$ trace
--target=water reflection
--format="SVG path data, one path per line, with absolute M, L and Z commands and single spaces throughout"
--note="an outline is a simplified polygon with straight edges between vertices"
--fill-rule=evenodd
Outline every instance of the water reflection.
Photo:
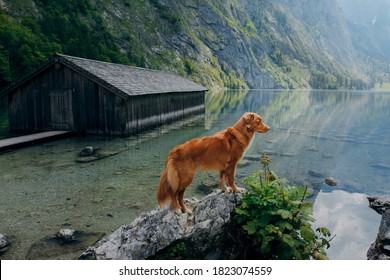
M 257 138 L 246 156 L 252 157 L 265 153 L 271 154 L 272 168 L 281 176 L 289 179 L 290 183 L 312 186 L 315 196 L 314 206 L 317 224 L 327 227 L 338 236 L 332 243 L 329 253 L 331 259 L 366 259 L 366 253 L 370 244 L 376 239 L 380 216 L 368 207 L 367 195 L 380 195 L 390 197 L 389 181 L 390 177 L 390 127 L 388 123 L 390 115 L 390 95 L 386 93 L 319 91 L 277 92 L 273 91 L 249 91 L 240 101 L 237 92 L 233 95 L 237 97 L 235 108 L 229 107 L 229 112 L 222 111 L 217 119 L 222 120 L 225 125 L 230 116 L 238 117 L 245 111 L 253 111 L 262 115 L 271 128 L 270 132 Z M 335 187 L 329 187 L 324 184 L 324 177 L 335 177 L 339 184 Z M 253 163 L 243 172 L 246 174 L 256 170 L 259 166 Z M 232 97 L 228 97 L 227 102 L 231 102 Z
M 342 188 L 348 191 L 360 192 L 372 194 L 390 194 L 388 184 L 390 165 L 390 128 L 388 124 L 390 103 L 390 95 L 353 92 L 307 92 L 272 93 L 272 99 L 266 104 L 259 106 L 257 111 L 261 114 L 273 129 L 262 138 L 257 139 L 251 153 L 269 152 L 273 157 L 273 166 L 282 176 L 299 183 L 306 182 L 316 186 L 324 176 L 332 176 L 343 182 Z M 247 96 L 256 100 L 257 92 Z
M 325 91 L 272 92 L 266 91 L 249 91 L 242 102 L 238 102 L 232 113 L 238 115 L 246 110 L 260 113 L 271 127 L 271 131 L 265 135 L 257 138 L 247 155 L 252 156 L 264 153 L 270 154 L 273 162 L 272 167 L 279 175 L 289 179 L 290 183 L 308 185 L 312 187 L 315 193 L 314 214 L 319 225 L 328 227 L 332 233 L 337 234 L 329 251 L 329 257 L 333 259 L 366 259 L 366 253 L 370 244 L 376 239 L 380 216 L 368 207 L 367 195 L 380 195 L 390 197 L 390 127 L 388 123 L 390 115 L 390 95 L 386 93 Z M 328 187 L 323 182 L 328 175 L 336 178 L 339 183 L 336 187 Z
M 330 259 L 348 260 L 362 259 L 366 259 L 366 253 L 372 242 L 374 242 L 380 220 L 380 216 L 374 211 L 369 208 L 367 198 L 365 194 L 357 193 L 350 193 L 338 190 L 329 193 L 320 191 L 318 194 L 314 206 L 314 215 L 317 219 L 315 227 L 324 226 L 331 230 L 331 232 L 336 234 L 335 238 L 331 241 L 331 246 L 327 252 Z
M 206 111 L 204 119 L 195 119 L 164 127 L 133 137 L 108 139 L 92 137 L 66 139 L 22 149 L 0 155 L 0 232 L 14 237 L 13 248 L 0 257 L 5 259 L 24 258 L 29 247 L 48 236 L 52 235 L 62 227 L 72 227 L 84 232 L 109 234 L 121 225 L 130 223 L 140 213 L 156 207 L 155 191 L 166 155 L 171 148 L 192 138 L 211 134 L 235 123 L 244 112 L 251 111 L 261 114 L 271 129 L 267 134 L 258 135 L 237 170 L 237 183 L 250 173 L 259 170 L 259 156 L 264 153 L 271 155 L 272 168 L 279 176 L 287 178 L 293 184 L 303 184 L 311 186 L 315 194 L 314 199 L 315 214 L 319 225 L 327 226 L 337 237 L 332 244 L 330 257 L 336 259 L 365 258 L 368 244 L 375 239 L 380 217 L 366 206 L 365 194 L 390 196 L 390 127 L 388 123 L 390 115 L 390 95 L 383 93 L 315 91 L 262 91 L 248 91 L 208 92 L 206 99 Z M 86 146 L 98 147 L 102 153 L 120 152 L 109 157 L 89 163 L 81 164 L 76 162 L 77 155 Z M 218 175 L 213 173 L 199 173 L 188 191 L 187 197 L 195 196 L 199 198 L 205 195 L 204 181 L 212 180 Z M 340 184 L 331 189 L 322 183 L 327 176 L 333 176 Z

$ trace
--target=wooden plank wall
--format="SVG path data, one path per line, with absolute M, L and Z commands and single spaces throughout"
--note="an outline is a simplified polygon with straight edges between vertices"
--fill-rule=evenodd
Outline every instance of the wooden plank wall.
M 46 75 L 40 76 L 26 84 L 16 89 L 14 93 L 9 96 L 9 122 L 11 130 L 22 131 L 42 131 L 50 129 L 50 110 L 48 109 L 50 105 L 48 96 L 49 90 L 49 85 L 51 77 L 49 73 L 44 74 Z
M 205 92 L 191 92 L 187 93 L 174 93 L 156 94 L 152 95 L 131 97 L 127 102 L 127 114 L 126 112 L 127 119 L 126 128 L 127 134 L 133 134 L 182 118 L 186 116 L 204 114 L 205 109 L 204 104 Z

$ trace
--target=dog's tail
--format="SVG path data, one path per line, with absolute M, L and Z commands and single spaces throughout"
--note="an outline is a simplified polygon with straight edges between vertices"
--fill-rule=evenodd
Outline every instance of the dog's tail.
M 168 203 L 171 199 L 171 194 L 175 194 L 176 193 L 179 186 L 179 177 L 178 172 L 174 165 L 174 161 L 172 158 L 168 158 L 165 168 L 162 173 L 160 178 L 160 182 L 156 194 L 158 203 L 160 207 L 162 207 Z

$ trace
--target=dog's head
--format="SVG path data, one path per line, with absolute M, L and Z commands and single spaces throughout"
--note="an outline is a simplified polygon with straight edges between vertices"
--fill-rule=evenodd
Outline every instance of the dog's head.
M 242 118 L 248 131 L 254 131 L 260 133 L 265 133 L 269 131 L 270 129 L 270 127 L 265 124 L 262 120 L 261 116 L 258 115 L 254 113 L 248 112 L 244 114 Z

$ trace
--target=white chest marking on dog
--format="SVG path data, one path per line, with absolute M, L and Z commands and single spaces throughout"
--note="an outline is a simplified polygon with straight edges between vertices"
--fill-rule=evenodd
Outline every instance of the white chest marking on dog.
M 248 150 L 249 150 L 254 141 L 255 137 L 256 134 L 254 134 L 250 142 L 244 151 L 244 152 L 241 158 L 243 158 Z

